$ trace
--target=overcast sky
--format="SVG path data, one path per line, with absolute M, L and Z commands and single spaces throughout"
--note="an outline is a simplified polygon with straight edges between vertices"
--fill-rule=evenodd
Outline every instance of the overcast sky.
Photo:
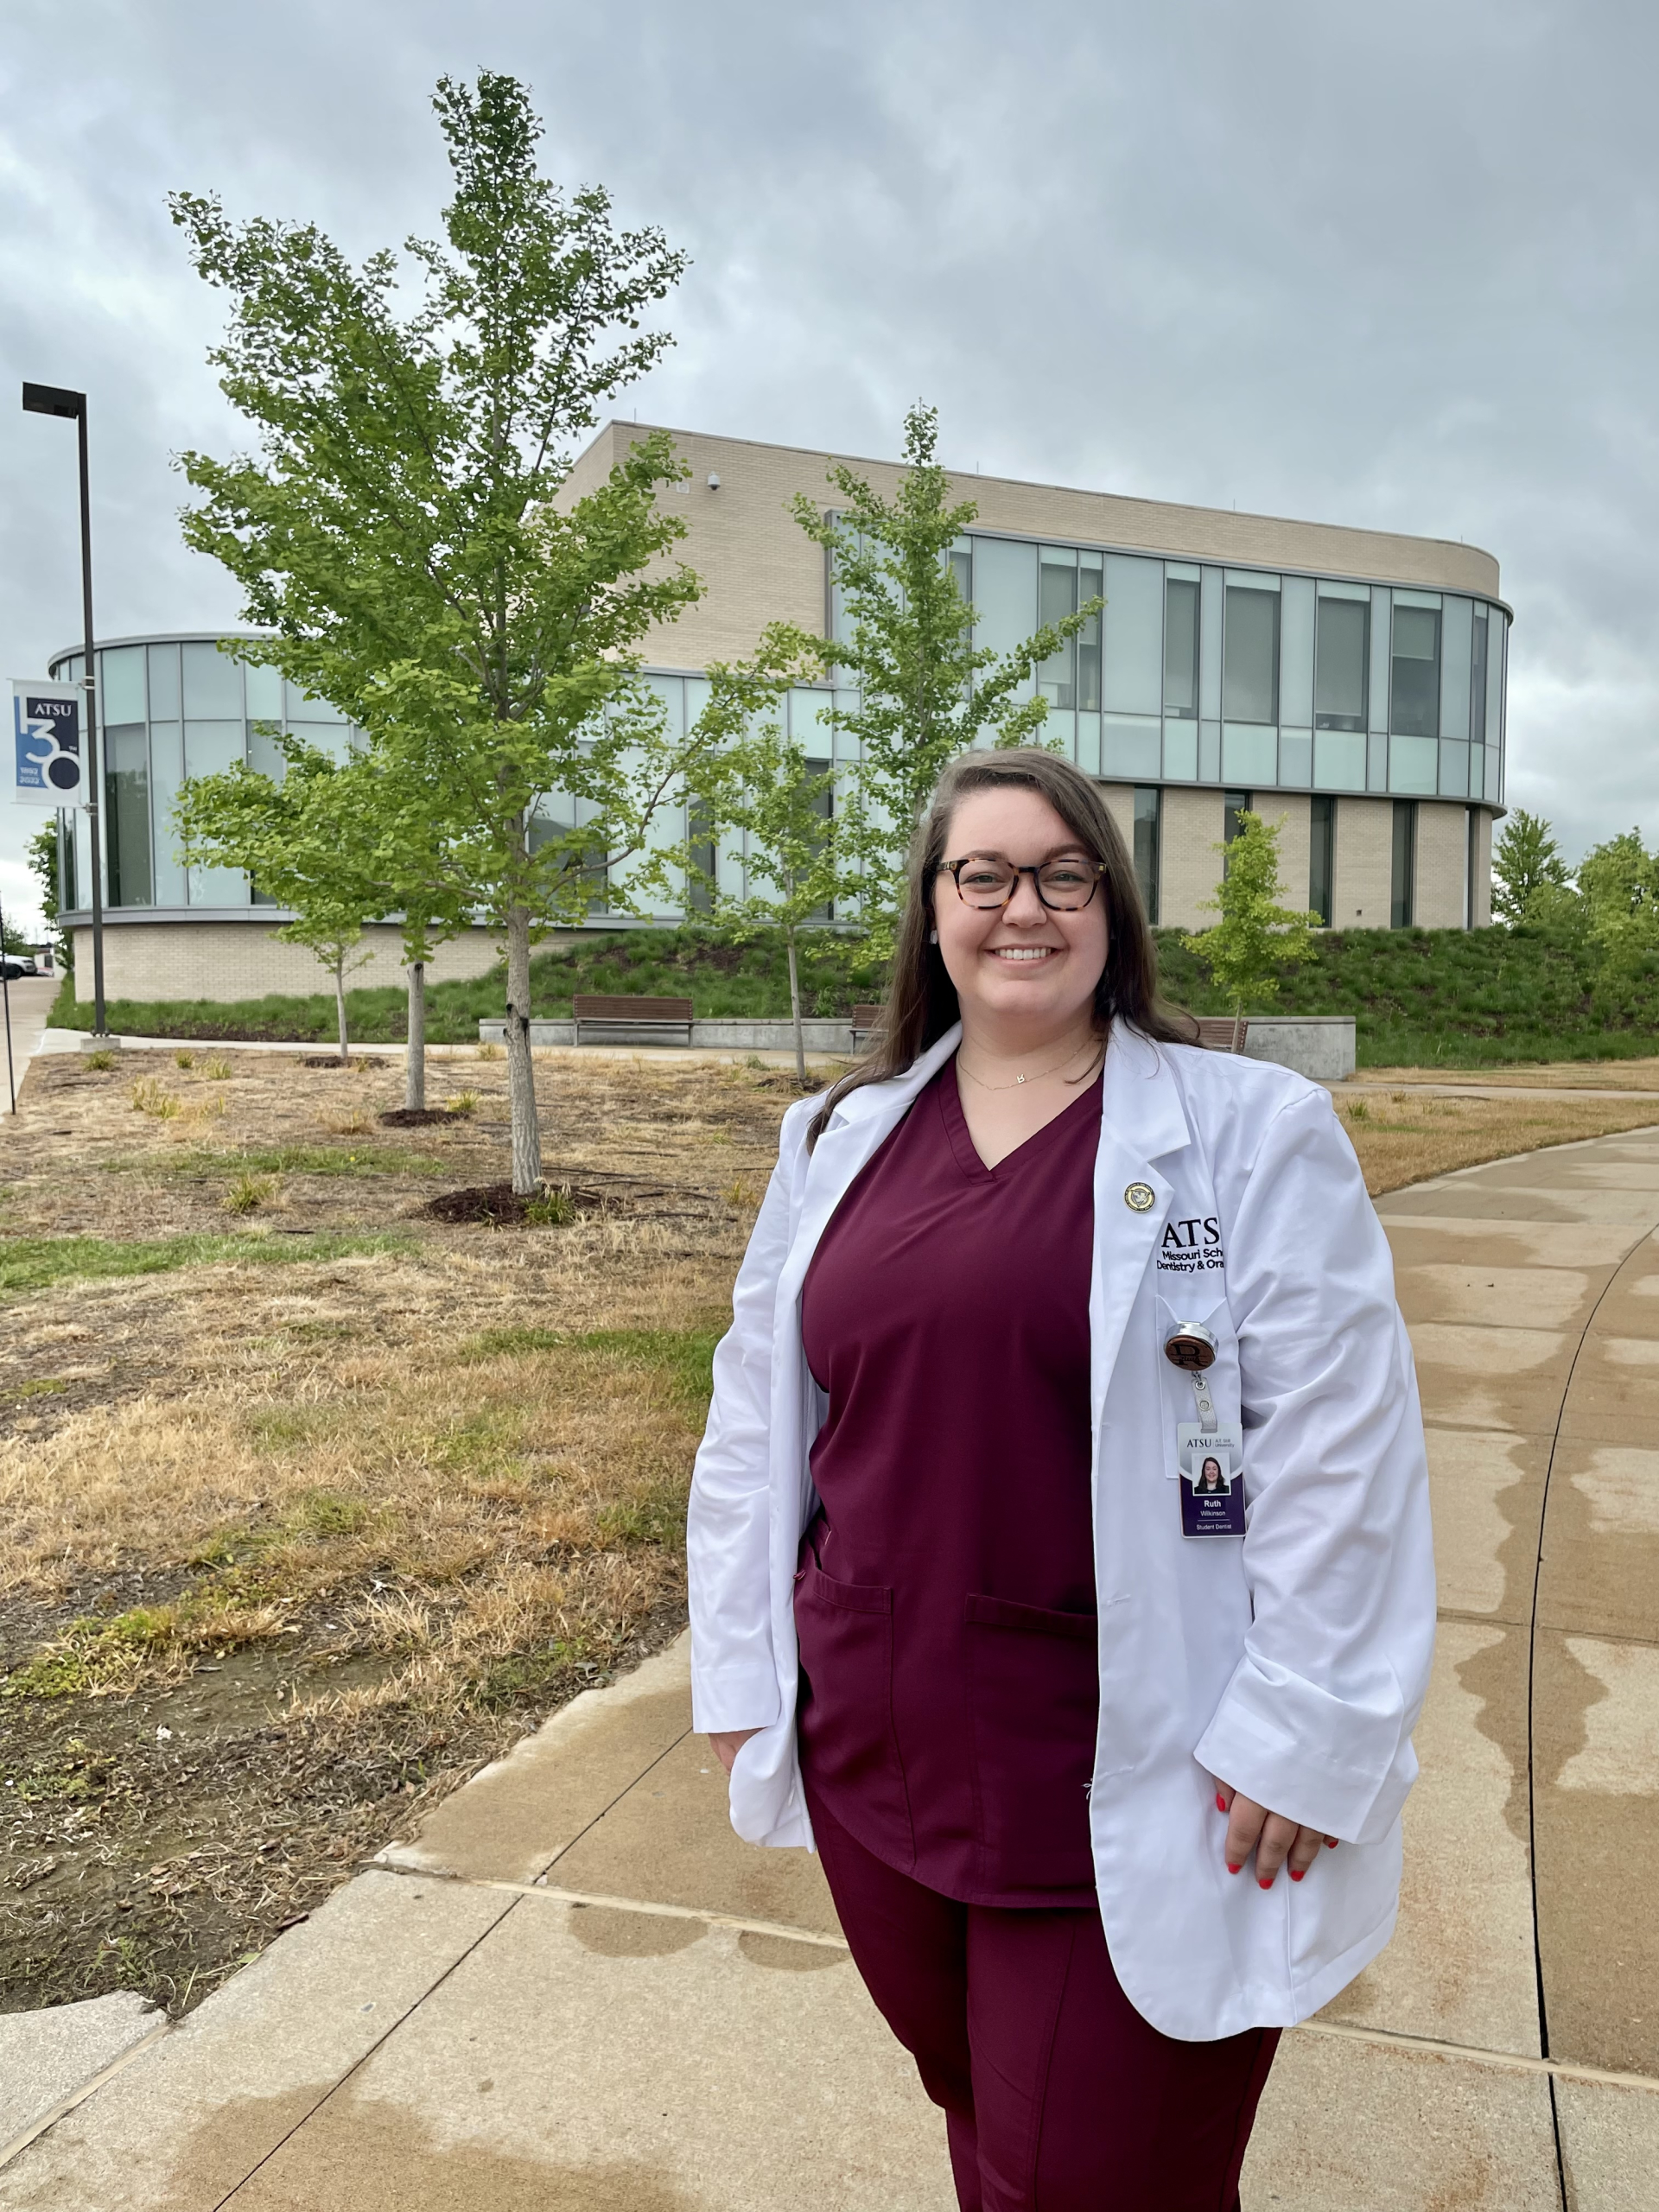
M 915 0 L 637 0 L 625 11 L 560 0 L 288 0 L 281 10 L 226 0 L 8 0 L 0 63 L 0 676 L 34 674 L 79 630 L 73 427 L 17 411 L 20 378 L 84 387 L 91 395 L 99 634 L 234 624 L 239 609 L 227 578 L 179 543 L 175 451 L 240 442 L 205 359 L 223 308 L 191 272 L 163 202 L 171 188 L 218 191 L 232 213 L 316 219 L 355 255 L 435 227 L 448 175 L 427 98 L 438 74 L 502 68 L 526 79 L 548 125 L 545 164 L 565 183 L 605 182 L 623 220 L 659 222 L 694 259 L 669 315 L 678 347 L 619 409 L 685 427 L 873 455 L 895 453 L 903 408 L 919 393 L 942 407 L 945 459 L 999 474 L 1474 541 L 1495 552 L 1516 617 L 1511 651 L 1510 799 L 1551 816 L 1569 853 L 1634 822 L 1659 839 L 1659 11 L 1650 0 L 1396 0 L 1387 9 L 1272 0 L 915 4 Z M 18 855 L 36 818 L 0 817 L 0 893 L 32 903 Z

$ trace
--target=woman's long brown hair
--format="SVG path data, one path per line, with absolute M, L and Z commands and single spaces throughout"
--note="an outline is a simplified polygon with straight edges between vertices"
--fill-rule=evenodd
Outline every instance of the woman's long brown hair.
M 968 793 L 1013 785 L 1033 791 L 1049 804 L 1104 868 L 1099 895 L 1104 899 L 1108 930 L 1107 960 L 1094 995 L 1096 1027 L 1103 1038 L 1115 1020 L 1154 1041 L 1195 1043 L 1198 1024 L 1159 996 L 1156 950 L 1128 853 L 1097 785 L 1071 762 L 1047 750 L 1019 748 L 961 754 L 944 768 L 912 843 L 906 899 L 895 950 L 883 1028 L 869 1054 L 832 1087 L 807 1130 L 808 1147 L 815 1145 L 837 1103 L 853 1090 L 901 1075 L 960 1018 L 957 995 L 930 935 L 933 925 L 933 891 L 956 806 Z

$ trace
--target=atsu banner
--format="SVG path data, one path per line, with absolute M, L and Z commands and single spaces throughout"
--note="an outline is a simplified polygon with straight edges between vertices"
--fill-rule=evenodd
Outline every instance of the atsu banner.
M 12 796 L 16 803 L 50 808 L 81 804 L 86 797 L 81 731 L 84 694 L 78 684 L 19 680 L 14 682 L 15 748 Z

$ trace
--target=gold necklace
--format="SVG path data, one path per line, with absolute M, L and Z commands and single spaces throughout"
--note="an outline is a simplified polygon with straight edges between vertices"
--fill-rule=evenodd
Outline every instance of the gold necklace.
M 1086 1047 L 1081 1044 L 1063 1059 L 1050 1068 L 1033 1075 L 1017 1075 L 1011 1084 L 993 1084 L 986 1082 L 965 1065 L 959 1050 L 957 1058 L 957 1068 L 979 1087 L 988 1091 L 996 1092 L 1004 1091 L 1044 1079 L 1060 1071 L 1073 1062 Z

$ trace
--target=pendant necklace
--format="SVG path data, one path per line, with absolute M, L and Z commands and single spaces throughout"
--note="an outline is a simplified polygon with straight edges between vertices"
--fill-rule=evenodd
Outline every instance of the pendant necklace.
M 1048 1077 L 1059 1072 L 1075 1060 L 1085 1047 L 1080 1045 L 1064 1058 L 1049 1068 L 1032 1075 L 1020 1074 L 1009 1084 L 990 1084 L 976 1075 L 963 1060 L 959 1051 L 957 1058 L 957 1068 L 979 1087 L 988 1091 L 1001 1092 L 1045 1079 Z

